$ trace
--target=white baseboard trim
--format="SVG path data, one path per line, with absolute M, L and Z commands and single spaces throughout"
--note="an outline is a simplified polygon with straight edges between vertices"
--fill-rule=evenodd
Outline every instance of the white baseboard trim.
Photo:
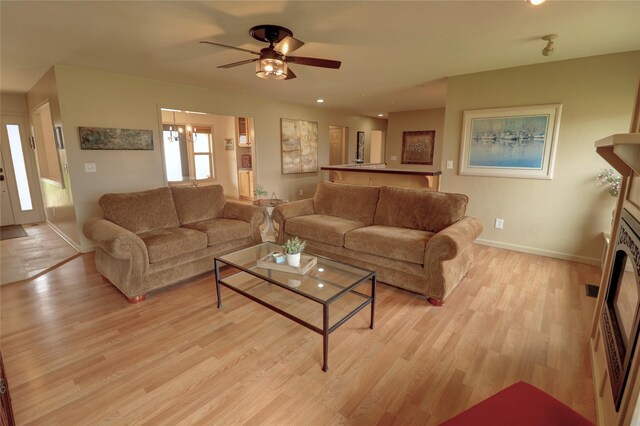
M 601 258 L 592 258 L 547 250 L 539 249 L 531 247 L 482 239 L 476 239 L 474 242 L 478 244 L 493 247 L 516 251 L 564 260 L 573 261 L 586 264 L 600 266 L 601 262 Z
M 78 252 L 82 252 L 81 247 L 64 233 L 58 227 L 48 220 L 46 220 L 46 222 L 51 228 L 54 232 L 55 232 L 68 243 L 74 247 Z

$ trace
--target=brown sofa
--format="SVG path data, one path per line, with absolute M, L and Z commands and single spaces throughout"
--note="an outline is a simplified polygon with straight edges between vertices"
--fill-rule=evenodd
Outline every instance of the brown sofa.
M 165 187 L 142 192 L 119 194 L 105 194 L 98 200 L 104 212 L 104 218 L 92 218 L 85 223 L 83 229 L 85 235 L 96 244 L 95 262 L 98 272 L 112 283 L 133 303 L 145 300 L 146 293 L 212 270 L 214 257 L 262 242 L 259 227 L 264 219 L 263 210 L 256 206 L 226 201 L 221 185 L 198 187 Z
M 307 241 L 307 251 L 375 271 L 379 280 L 426 296 L 432 304 L 439 305 L 464 277 L 472 264 L 472 243 L 482 231 L 482 226 L 478 220 L 465 214 L 468 199 L 466 195 L 387 187 L 369 187 L 321 182 L 313 198 L 283 204 L 275 208 L 273 218 L 280 225 L 278 243 L 282 244 L 285 239 L 295 236 Z

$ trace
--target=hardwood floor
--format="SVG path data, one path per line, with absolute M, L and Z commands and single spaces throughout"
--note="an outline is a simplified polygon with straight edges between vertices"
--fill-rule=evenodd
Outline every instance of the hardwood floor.
M 92 255 L 83 255 L 34 280 L 1 287 L 1 343 L 17 424 L 256 424 L 437 424 L 521 379 L 543 389 L 593 422 L 595 418 L 590 364 L 587 341 L 595 299 L 585 297 L 584 282 L 598 282 L 599 271 L 597 267 L 475 245 L 475 266 L 442 307 L 432 307 L 423 298 L 383 284 L 379 285 L 375 330 L 368 330 L 369 311 L 365 309 L 330 336 L 330 371 L 322 373 L 322 341 L 319 335 L 223 287 L 224 309 L 217 310 L 212 275 L 150 294 L 145 302 L 131 306 L 113 286 L 103 282 L 95 269 Z
M 39 275 L 51 268 L 79 254 L 77 250 L 61 237 L 46 223 L 35 223 L 22 225 L 28 236 L 0 241 L 0 285 L 28 279 Z

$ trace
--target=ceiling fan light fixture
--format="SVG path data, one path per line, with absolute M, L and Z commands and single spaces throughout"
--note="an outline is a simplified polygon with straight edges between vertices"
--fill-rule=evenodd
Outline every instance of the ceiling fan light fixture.
M 288 69 L 285 61 L 275 58 L 264 58 L 256 61 L 256 73 L 257 77 L 265 79 L 284 79 L 287 77 L 287 73 Z

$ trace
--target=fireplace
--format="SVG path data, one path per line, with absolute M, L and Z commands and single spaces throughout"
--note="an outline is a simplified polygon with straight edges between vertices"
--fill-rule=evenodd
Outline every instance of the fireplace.
M 610 380 L 616 411 L 619 410 L 620 405 L 629 373 L 632 358 L 638 342 L 638 335 L 640 320 L 640 224 L 627 210 L 623 210 L 619 224 L 608 289 L 602 311 L 601 322 Z

